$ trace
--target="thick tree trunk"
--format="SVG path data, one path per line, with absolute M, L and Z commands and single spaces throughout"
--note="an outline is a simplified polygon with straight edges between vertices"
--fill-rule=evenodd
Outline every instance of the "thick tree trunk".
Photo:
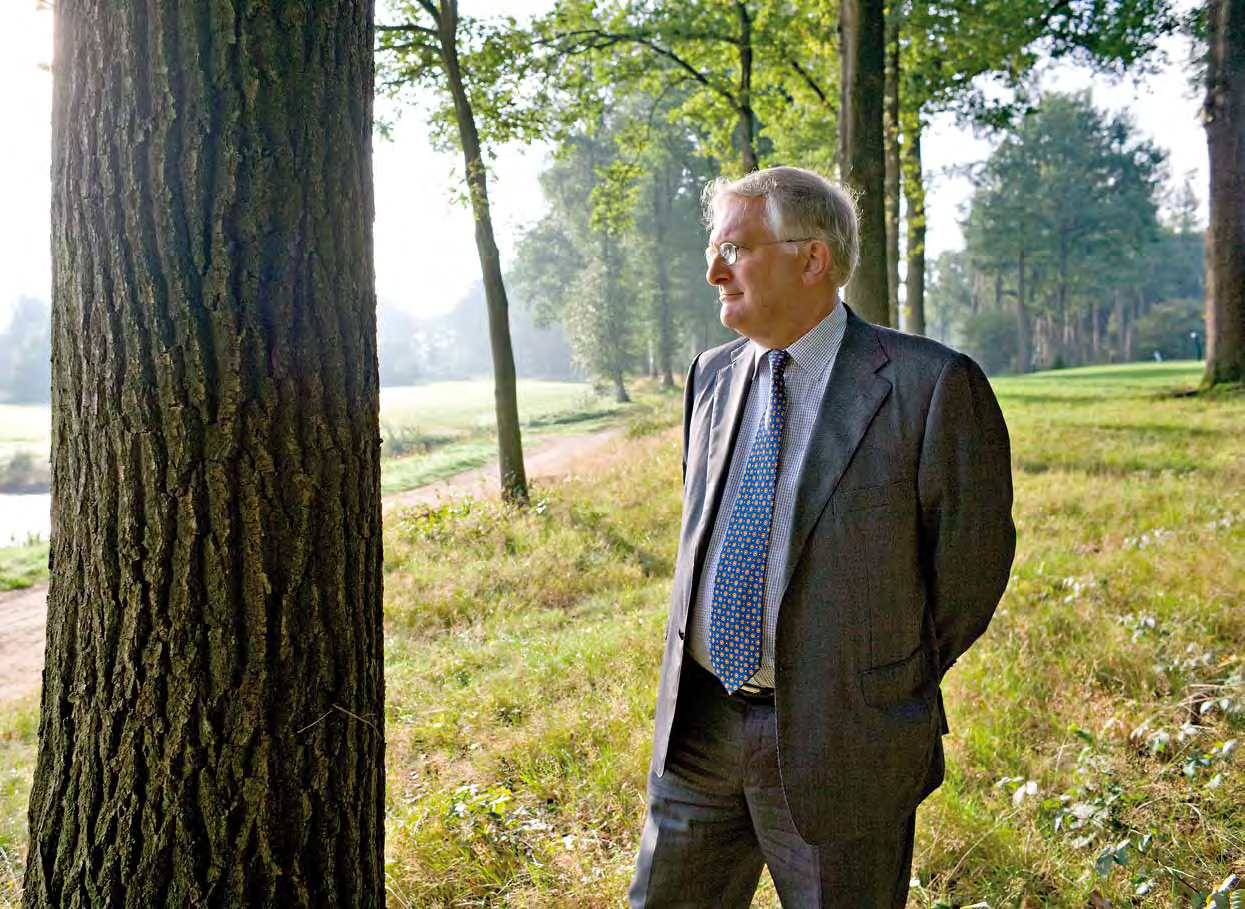
M 840 171 L 843 181 L 859 193 L 860 231 L 860 259 L 854 275 L 845 290 L 846 298 L 858 314 L 878 324 L 890 325 L 886 275 L 887 263 L 885 217 L 885 161 L 883 137 L 884 61 L 885 28 L 883 0 L 843 0 L 840 7 L 840 61 L 842 98 L 840 110 Z
M 925 196 L 921 150 L 921 128 L 919 118 L 914 116 L 910 118 L 909 136 L 905 148 L 905 158 L 908 238 L 907 249 L 907 269 L 905 305 L 907 321 L 904 329 L 911 334 L 924 335 L 926 331 L 925 310 L 925 288 L 926 266 L 925 250 L 926 224 Z
M 900 48 L 900 18 L 892 0 L 886 11 L 886 67 L 885 72 L 886 90 L 884 110 L 886 224 L 887 268 L 887 294 L 890 325 L 897 326 L 901 324 L 899 310 L 899 267 L 900 245 L 899 241 L 902 169 L 900 145 L 900 68 L 899 52 Z
M 213 4 L 146 1 L 61 0 L 56 4 L 52 179 L 53 327 L 52 561 L 39 753 L 30 799 L 30 844 L 23 889 L 26 907 L 76 907 L 384 905 L 383 653 L 377 354 L 372 240 L 372 5 L 294 0 Z
M 1204 108 L 1210 166 L 1209 225 L 1207 236 L 1207 367 L 1203 385 L 1245 382 L 1245 0 L 1208 0 L 1209 54 L 1207 93 Z
M 457 44 L 458 0 L 441 0 L 437 21 L 443 66 L 454 105 L 475 224 L 475 236 L 486 297 L 493 368 L 495 406 L 498 440 L 500 483 L 503 500 L 523 504 L 529 500 L 517 403 L 516 371 L 510 333 L 508 300 L 492 224 L 487 188 L 487 175 L 473 109 L 467 96 L 459 61 Z

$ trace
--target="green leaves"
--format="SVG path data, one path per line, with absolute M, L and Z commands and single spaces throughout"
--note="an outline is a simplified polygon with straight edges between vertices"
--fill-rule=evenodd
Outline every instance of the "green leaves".
M 451 91 L 451 69 L 456 69 L 475 117 L 481 143 L 486 148 L 494 148 L 507 142 L 540 139 L 547 117 L 546 60 L 534 29 L 510 16 L 485 20 L 459 14 L 457 0 L 393 0 L 377 29 L 378 88 L 382 94 L 425 108 L 429 114 L 435 144 L 446 149 L 458 149 L 458 119 Z
M 563 56 L 558 75 L 564 87 L 556 105 L 567 128 L 600 121 L 599 114 L 622 98 L 648 97 L 673 121 L 695 138 L 699 153 L 717 158 L 731 170 L 741 172 L 771 158 L 814 166 L 827 163 L 837 105 L 837 75 L 829 49 L 836 25 L 834 7 L 828 0 L 736 0 L 728 5 L 700 0 L 668 2 L 562 0 L 540 27 L 543 39 Z

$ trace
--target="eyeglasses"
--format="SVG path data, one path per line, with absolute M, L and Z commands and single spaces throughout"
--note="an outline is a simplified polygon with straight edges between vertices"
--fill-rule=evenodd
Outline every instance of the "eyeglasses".
M 719 255 L 727 267 L 732 266 L 737 262 L 741 251 L 749 251 L 762 247 L 797 242 L 802 242 L 815 238 L 807 237 L 805 238 L 795 238 L 758 243 L 751 247 L 743 246 L 729 242 L 715 246 L 711 244 L 704 251 L 707 265 L 711 267 Z

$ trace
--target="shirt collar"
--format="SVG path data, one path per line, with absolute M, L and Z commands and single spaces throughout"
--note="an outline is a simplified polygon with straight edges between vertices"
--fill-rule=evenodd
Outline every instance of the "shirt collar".
M 827 369 L 838 351 L 833 339 L 843 337 L 843 328 L 846 321 L 846 307 L 840 299 L 830 312 L 810 330 L 786 348 L 791 358 L 788 369 L 793 365 L 815 374 Z M 750 340 L 753 359 L 754 379 L 761 363 L 771 349 Z

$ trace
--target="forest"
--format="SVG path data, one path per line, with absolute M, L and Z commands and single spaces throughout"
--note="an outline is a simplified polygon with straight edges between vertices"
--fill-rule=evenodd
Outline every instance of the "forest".
M 912 623 L 866 636 L 862 647 L 891 646 L 920 623 L 921 645 L 841 673 L 847 695 L 916 736 L 948 734 L 946 783 L 920 808 L 908 902 L 925 908 L 1144 905 L 1238 909 L 1245 864 L 1240 736 L 1245 729 L 1245 498 L 1239 446 L 1245 362 L 1245 1 L 1179 6 L 1160 0 L 730 0 L 557 0 L 535 17 L 472 16 L 454 0 L 57 3 L 53 62 L 50 303 L 25 298 L 1 338 L 4 403 L 49 401 L 51 538 L 0 553 L 0 578 L 20 562 L 20 590 L 0 595 L 0 652 L 15 666 L 41 645 L 36 694 L 22 688 L 0 714 L 0 902 L 28 906 L 616 906 L 623 900 L 639 846 L 662 640 L 681 652 L 667 616 L 684 484 L 703 452 L 704 392 L 675 393 L 695 352 L 725 339 L 704 274 L 736 256 L 706 245 L 703 185 L 785 163 L 829 173 L 852 195 L 860 222 L 860 265 L 842 293 L 855 318 L 962 347 L 985 367 L 917 338 L 866 330 L 942 363 L 925 418 L 902 417 L 911 477 L 852 488 L 809 523 L 846 528 L 866 585 L 899 591 L 873 559 L 911 540 Z M 461 158 L 461 197 L 472 213 L 481 285 L 449 320 L 418 323 L 376 303 L 373 168 L 379 100 L 420 109 L 432 141 Z M 383 447 L 428 445 L 381 427 L 381 388 L 489 375 L 489 493 L 400 498 Z M 1141 73 L 1173 34 L 1189 42 L 1209 157 L 1207 185 L 1182 184 L 1128 117 L 1096 109 L 1089 95 L 1040 90 L 1042 61 L 1072 60 L 1097 73 Z M 993 152 L 972 169 L 962 248 L 927 262 L 929 173 L 921 145 L 932 118 L 949 115 L 991 139 Z M 495 230 L 493 154 L 508 144 L 540 141 L 555 148 L 540 181 L 547 206 L 504 269 Z M 985 605 L 990 631 L 954 670 L 940 662 L 936 611 L 957 626 L 959 605 L 938 600 L 954 575 L 970 587 L 991 546 L 1001 594 Z M 531 429 L 542 420 L 558 426 L 604 420 L 610 435 L 537 479 Z M 533 418 L 518 377 L 574 373 L 615 399 L 612 411 L 585 401 Z M 821 426 L 830 436 L 918 393 L 875 372 L 832 392 L 851 404 Z M 969 511 L 1018 532 L 948 567 L 930 548 L 977 532 Z M 777 352 L 768 410 L 783 441 L 782 352 Z M 443 409 L 466 411 L 467 385 L 445 385 Z M 777 906 L 781 880 L 763 878 L 754 905 Z M 892 480 L 890 450 L 867 455 Z M 898 748 L 876 752 L 912 776 Z

